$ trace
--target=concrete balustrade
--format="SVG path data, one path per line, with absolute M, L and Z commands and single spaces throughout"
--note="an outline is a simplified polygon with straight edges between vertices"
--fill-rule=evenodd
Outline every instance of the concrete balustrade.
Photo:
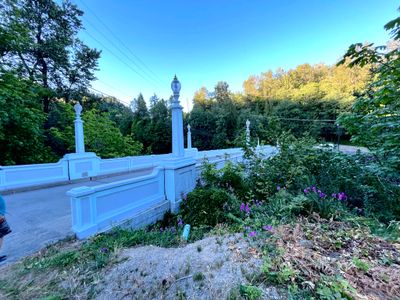
M 184 150 L 183 121 L 182 108 L 179 102 L 179 94 L 181 85 L 176 76 L 171 85 L 173 92 L 173 100 L 171 105 L 172 117 L 172 153 L 160 155 L 133 156 L 109 159 L 102 159 L 92 152 L 85 152 L 83 122 L 80 117 L 82 108 L 78 102 L 74 107 L 76 115 L 75 122 L 75 133 L 76 153 L 66 154 L 58 163 L 0 167 L 0 192 L 24 188 L 34 188 L 45 185 L 53 185 L 82 179 L 116 174 L 135 171 L 135 178 L 90 187 L 84 186 L 72 189 L 66 193 L 71 198 L 72 228 L 78 238 L 85 238 L 127 222 L 135 229 L 152 223 L 161 218 L 166 211 L 178 212 L 180 204 L 186 195 L 195 188 L 196 183 L 201 171 L 201 166 L 205 160 L 221 168 L 229 161 L 237 163 L 243 161 L 244 153 L 241 148 L 236 148 L 206 151 L 199 151 L 192 147 L 191 128 L 188 124 L 187 146 Z M 268 157 L 278 152 L 275 147 L 258 145 L 256 150 Z M 246 120 L 246 143 L 250 146 L 250 122 Z
M 159 166 L 149 175 L 144 176 L 91 187 L 82 186 L 68 191 L 67 195 L 71 197 L 72 227 L 78 238 L 85 238 L 129 221 L 129 225 L 133 228 L 138 228 L 154 222 L 163 217 L 164 213 L 170 208 L 170 204 L 166 199 L 164 191 L 165 170 Z

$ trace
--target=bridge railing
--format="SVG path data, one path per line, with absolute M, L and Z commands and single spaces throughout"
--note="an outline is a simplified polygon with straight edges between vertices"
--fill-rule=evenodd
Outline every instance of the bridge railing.
M 9 190 L 34 186 L 50 184 L 55 184 L 68 181 L 69 179 L 69 171 L 68 162 L 66 159 L 62 159 L 56 163 L 36 164 L 28 165 L 6 166 L 4 167 L 0 166 L 0 191 Z
M 109 229 L 130 219 L 130 226 L 134 228 L 138 228 L 162 218 L 165 212 L 170 208 L 170 204 L 166 199 L 164 191 L 164 182 L 165 172 L 162 167 L 156 167 L 151 174 L 137 178 L 133 178 L 92 187 L 82 187 L 74 188 L 66 193 L 71 197 L 72 227 L 78 238 L 84 238 Z
M 233 148 L 200 152 L 195 149 L 187 149 L 184 159 L 177 159 L 169 155 L 165 155 L 162 160 L 152 162 L 157 165 L 151 174 L 93 187 L 80 187 L 71 190 L 67 193 L 71 198 L 73 230 L 79 238 L 85 238 L 110 228 L 114 226 L 128 221 L 131 227 L 136 228 L 153 223 L 162 217 L 165 212 L 169 210 L 176 212 L 184 196 L 195 188 L 196 181 L 201 173 L 201 165 L 206 161 L 216 164 L 217 168 L 223 167 L 228 160 L 235 163 L 243 161 L 244 151 L 239 148 Z M 257 149 L 266 156 L 274 155 L 276 147 L 262 146 Z
M 0 192 L 17 190 L 55 185 L 69 182 L 75 180 L 100 176 L 104 176 L 135 171 L 142 169 L 146 169 L 153 168 L 159 165 L 161 161 L 169 157 L 171 154 L 138 156 L 131 156 L 119 158 L 103 159 L 89 152 L 77 157 L 75 154 L 68 154 L 55 163 L 36 164 L 12 166 L 0 166 Z

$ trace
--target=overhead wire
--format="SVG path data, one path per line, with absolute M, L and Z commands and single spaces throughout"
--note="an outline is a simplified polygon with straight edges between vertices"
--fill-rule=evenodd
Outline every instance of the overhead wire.
M 115 99 L 123 104 L 127 105 L 128 106 L 131 104 L 126 101 L 119 99 L 114 96 L 108 94 L 97 89 L 92 87 L 87 87 L 91 90 L 101 94 L 104 96 L 104 95 Z
M 142 78 L 147 81 L 149 80 L 146 78 L 140 73 L 129 65 L 124 61 L 117 55 L 100 41 L 89 32 L 86 30 L 85 32 L 96 42 L 100 45 L 111 54 L 127 67 L 133 71 Z
M 148 77 L 144 79 L 149 80 L 150 80 L 157 86 L 158 86 L 158 82 L 153 79 L 155 78 L 153 78 L 146 73 L 148 72 L 145 71 L 133 60 L 123 51 L 111 40 L 90 21 L 89 19 L 85 18 L 83 19 L 89 24 L 90 24 L 93 29 L 97 32 L 105 39 L 106 39 L 109 44 L 110 44 L 123 55 L 126 59 L 132 63 L 138 68 L 139 68 L 142 73 L 143 73 L 141 77 L 144 78 L 143 74 Z M 85 31 L 88 33 L 87 28 Z M 136 73 L 140 72 L 138 71 L 138 69 Z M 114 56 L 116 55 L 114 52 Z
M 144 63 L 142 59 L 141 59 L 128 47 L 126 45 L 101 19 L 97 15 L 83 0 L 79 0 L 79 1 L 82 5 L 86 7 L 86 8 L 103 26 L 115 39 L 119 43 L 128 51 L 129 51 L 134 58 L 151 74 L 161 83 L 163 83 L 162 82 L 155 72 L 154 72 Z M 141 66 L 133 60 L 129 58 L 135 65 L 145 73 L 146 73 Z M 94 27 L 93 23 L 89 22 Z M 109 40 L 108 37 L 107 40 Z

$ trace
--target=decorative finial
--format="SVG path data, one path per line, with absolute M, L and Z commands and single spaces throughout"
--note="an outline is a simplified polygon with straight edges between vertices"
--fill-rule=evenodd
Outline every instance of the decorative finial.
M 77 118 L 81 118 L 80 117 L 82 111 L 82 107 L 80 103 L 78 101 L 74 106 L 75 113 Z
M 173 80 L 171 84 L 171 88 L 173 92 L 174 96 L 179 96 L 179 93 L 181 89 L 181 85 L 178 79 L 177 80 L 177 76 L 175 75 Z

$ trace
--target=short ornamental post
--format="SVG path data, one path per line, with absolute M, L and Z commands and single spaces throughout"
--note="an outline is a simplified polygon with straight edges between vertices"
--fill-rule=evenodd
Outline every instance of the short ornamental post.
M 247 118 L 246 123 L 246 145 L 249 146 L 250 144 L 250 122 Z
M 188 131 L 187 132 L 187 148 L 190 149 L 192 148 L 191 131 L 191 127 L 189 123 L 187 126 Z
M 75 152 L 78 153 L 85 153 L 84 136 L 83 125 L 83 121 L 81 118 L 82 107 L 79 102 L 74 105 L 75 115 L 76 113 L 76 115 L 74 123 L 75 129 Z
M 184 146 L 183 123 L 183 118 L 182 107 L 180 104 L 179 100 L 181 85 L 176 76 L 176 74 L 171 84 L 171 88 L 173 92 L 173 100 L 171 105 L 172 117 L 172 152 L 174 156 L 179 157 L 184 157 Z

